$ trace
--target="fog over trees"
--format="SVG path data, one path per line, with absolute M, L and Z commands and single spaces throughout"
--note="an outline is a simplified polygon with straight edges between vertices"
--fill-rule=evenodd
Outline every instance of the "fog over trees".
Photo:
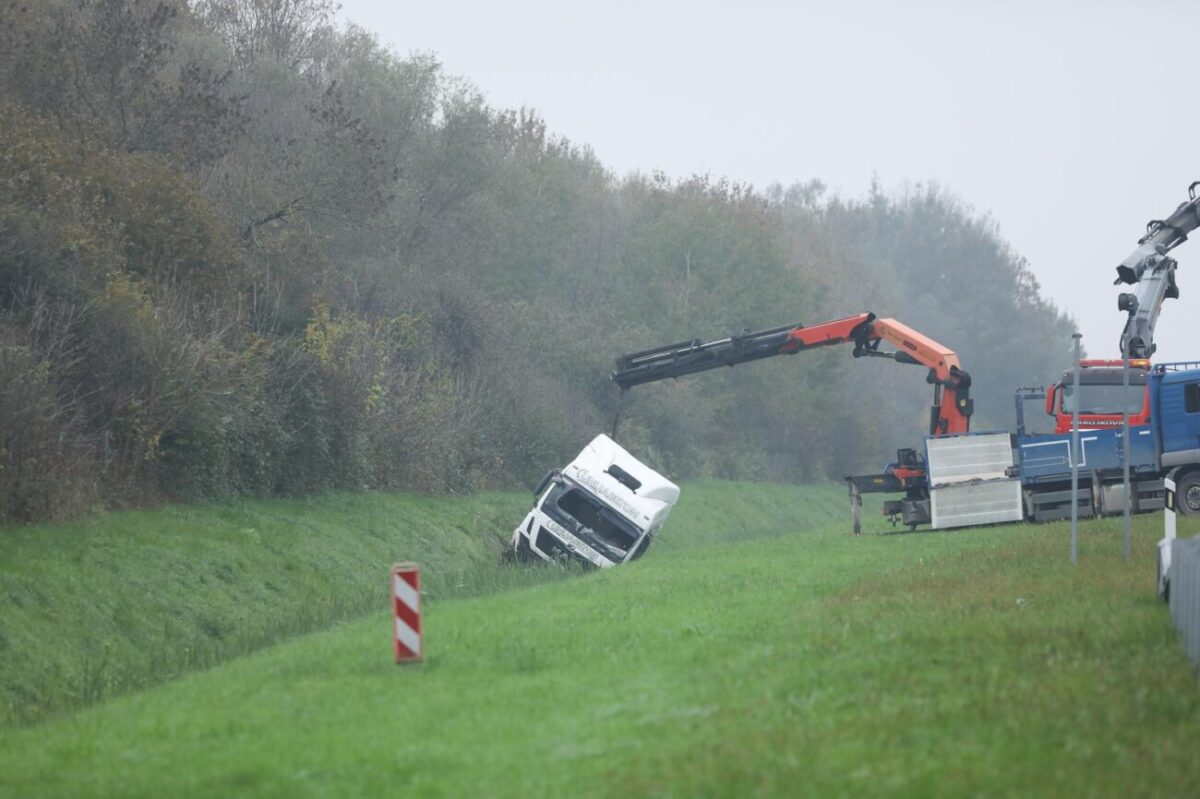
M 758 189 L 707 176 L 613 175 L 586 146 L 554 136 L 533 111 L 492 108 L 467 80 L 444 74 L 433 56 L 399 57 L 359 27 L 336 28 L 327 0 L 208 0 L 193 3 L 126 0 L 35 0 L 0 4 L 0 520 L 33 520 L 128 504 L 363 488 L 450 491 L 525 485 L 611 425 L 619 396 L 609 377 L 615 355 L 659 344 L 870 311 L 898 318 L 956 350 L 974 379 L 977 430 L 1010 427 L 1014 387 L 1053 379 L 1067 364 L 1072 323 L 1043 297 L 1024 260 L 999 237 L 994 224 L 939 187 L 916 184 L 902 196 L 830 197 L 819 183 Z M 847 346 L 634 389 L 624 399 L 619 439 L 671 476 L 806 481 L 877 469 L 900 446 L 916 446 L 926 432 L 930 391 L 921 368 L 851 357 Z

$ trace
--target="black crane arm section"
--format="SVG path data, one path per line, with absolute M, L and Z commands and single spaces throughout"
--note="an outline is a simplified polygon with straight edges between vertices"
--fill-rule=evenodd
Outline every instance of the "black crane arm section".
M 624 390 L 639 385 L 689 375 L 722 367 L 730 367 L 779 355 L 795 353 L 799 350 L 854 341 L 856 351 L 878 348 L 878 335 L 871 342 L 870 325 L 875 319 L 874 314 L 865 313 L 817 326 L 807 327 L 799 323 L 760 331 L 745 330 L 726 338 L 705 342 L 695 339 L 652 348 L 620 356 L 616 361 L 612 379 Z

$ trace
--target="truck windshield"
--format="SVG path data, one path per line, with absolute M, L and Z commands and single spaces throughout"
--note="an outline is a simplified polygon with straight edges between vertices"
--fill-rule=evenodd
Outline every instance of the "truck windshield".
M 1119 383 L 1115 385 L 1101 384 L 1080 384 L 1081 401 L 1078 409 L 1079 414 L 1118 415 L 1123 413 L 1124 388 Z M 1132 415 L 1139 413 L 1143 407 L 1145 389 L 1143 380 L 1140 385 L 1131 381 L 1128 394 L 1128 412 Z M 1076 406 L 1073 386 L 1068 383 L 1062 387 L 1062 411 L 1068 414 L 1076 412 Z
M 560 524 L 590 543 L 598 543 L 618 559 L 622 559 L 640 535 L 639 531 L 621 516 L 581 489 L 560 482 L 552 490 L 543 504 L 543 511 Z

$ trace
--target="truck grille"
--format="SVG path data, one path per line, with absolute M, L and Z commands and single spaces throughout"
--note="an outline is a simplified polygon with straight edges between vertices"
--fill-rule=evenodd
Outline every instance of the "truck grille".
M 573 552 L 562 542 L 544 527 L 539 526 L 534 544 L 537 549 L 552 559 L 572 561 L 590 568 L 594 568 L 595 564 L 580 555 Z
M 546 555 L 552 558 L 560 556 L 566 556 L 570 558 L 571 554 L 564 544 L 544 527 L 539 526 L 537 535 L 535 541 L 535 545 L 537 549 Z

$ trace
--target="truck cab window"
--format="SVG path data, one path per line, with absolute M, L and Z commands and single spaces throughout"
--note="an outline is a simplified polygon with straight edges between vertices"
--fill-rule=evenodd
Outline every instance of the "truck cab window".
M 1200 413 L 1200 382 L 1185 384 L 1184 390 L 1185 413 Z
M 1085 384 L 1080 385 L 1081 402 L 1077 405 L 1080 414 L 1117 415 L 1122 413 L 1125 396 L 1124 387 L 1120 384 Z M 1141 384 L 1131 383 L 1128 393 L 1128 412 L 1134 416 L 1143 410 L 1145 390 L 1143 381 Z M 1069 414 L 1076 412 L 1076 405 L 1073 386 L 1068 383 L 1061 388 L 1062 412 Z
M 622 557 L 639 536 L 639 532 L 627 521 L 583 490 L 566 484 L 559 484 L 551 491 L 543 505 L 544 511 L 557 522 L 586 540 L 591 539 L 609 548 L 616 548 Z

